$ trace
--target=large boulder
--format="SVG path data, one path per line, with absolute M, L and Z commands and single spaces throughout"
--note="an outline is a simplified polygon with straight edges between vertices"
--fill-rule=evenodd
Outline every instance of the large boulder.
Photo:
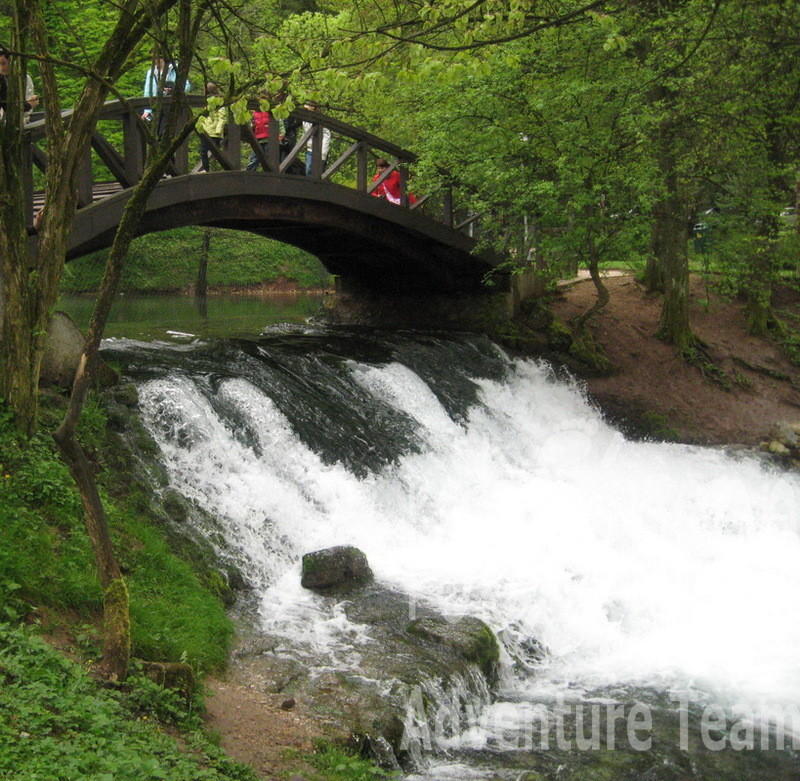
M 374 578 L 364 553 L 353 546 L 338 546 L 306 554 L 302 558 L 302 576 L 301 583 L 303 587 L 323 593 L 348 589 L 368 583 Z
M 56 387 L 68 390 L 71 389 L 86 339 L 76 324 L 65 312 L 54 312 L 49 324 L 46 348 L 40 372 L 40 385 L 47 387 Z M 103 362 L 99 360 L 96 379 L 103 388 L 115 384 L 118 380 L 118 374 Z
M 475 617 L 465 616 L 451 621 L 441 617 L 426 617 L 413 620 L 407 627 L 407 631 L 425 641 L 444 646 L 452 651 L 457 657 L 466 662 L 475 664 L 490 684 L 495 681 L 499 662 L 499 644 L 493 632 L 483 621 Z

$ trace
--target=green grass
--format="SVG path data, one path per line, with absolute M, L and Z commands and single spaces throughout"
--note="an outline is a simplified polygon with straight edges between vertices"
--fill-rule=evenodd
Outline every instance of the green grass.
M 0 622 L 0 781 L 155 781 L 257 781 L 252 770 L 228 759 L 202 732 L 197 709 L 186 704 L 177 693 L 165 690 L 143 677 L 134 674 L 123 687 L 100 687 L 83 666 L 67 659 L 26 628 Z M 165 731 L 167 724 L 182 728 L 182 743 Z
M 296 751 L 289 754 L 299 760 L 302 760 L 319 772 L 310 774 L 309 781 L 385 781 L 399 778 L 398 774 L 379 768 L 372 762 L 359 756 L 352 751 L 322 740 L 318 745 L 316 750 L 313 754 L 303 755 Z
M 19 614 L 69 615 L 74 622 L 88 625 L 97 620 L 102 607 L 102 592 L 96 576 L 91 548 L 83 523 L 82 506 L 66 466 L 62 462 L 48 433 L 60 415 L 58 404 L 45 402 L 40 432 L 27 442 L 17 437 L 5 406 L 0 406 L 0 620 Z M 117 554 L 130 589 L 133 653 L 142 659 L 168 661 L 187 660 L 200 671 L 223 668 L 233 629 L 219 598 L 192 565 L 171 550 L 160 520 L 147 514 L 140 496 L 124 487 L 130 476 L 107 469 L 100 474 L 101 490 Z M 81 436 L 102 464 L 107 428 L 105 414 L 97 405 L 89 405 Z
M 155 292 L 183 290 L 195 285 L 201 256 L 204 232 L 208 231 L 210 242 L 207 272 L 207 282 L 210 289 L 234 286 L 253 286 L 272 283 L 278 280 L 292 280 L 302 289 L 324 287 L 331 277 L 317 258 L 295 247 L 246 232 L 213 228 L 187 227 L 140 237 L 134 241 L 127 259 L 121 283 L 123 289 Z M 66 267 L 61 289 L 65 292 L 82 292 L 98 290 L 107 251 L 101 251 L 72 261 Z

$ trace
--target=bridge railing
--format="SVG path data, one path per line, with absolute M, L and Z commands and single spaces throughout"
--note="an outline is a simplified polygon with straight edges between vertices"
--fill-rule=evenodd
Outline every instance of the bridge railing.
M 449 227 L 477 238 L 478 216 L 457 204 L 458 191 L 449 185 L 434 193 L 413 196 L 408 167 L 418 159 L 413 153 L 354 126 L 315 111 L 297 109 L 291 116 L 301 122 L 294 145 L 289 149 L 277 142 L 282 133 L 281 124 L 273 116 L 269 120 L 269 140 L 265 151 L 255 136 L 250 124 L 238 125 L 230 112 L 224 140 L 221 144 L 195 130 L 178 150 L 168 168 L 168 175 L 175 176 L 198 172 L 200 167 L 198 146 L 201 136 L 221 171 L 242 170 L 252 155 L 259 170 L 280 176 L 306 176 L 304 157 L 309 151 L 313 154 L 309 177 L 318 181 L 338 184 L 370 195 L 395 169 L 400 175 L 400 207 L 417 211 Z M 91 149 L 80 165 L 78 181 L 78 209 L 84 208 L 101 199 L 133 186 L 142 178 L 147 156 L 147 146 L 153 132 L 142 114 L 153 107 L 150 98 L 137 98 L 126 102 L 110 101 L 104 105 L 92 138 Z M 30 226 L 36 213 L 44 204 L 43 182 L 48 166 L 44 121 L 40 114 L 35 114 L 26 129 L 26 198 Z M 160 110 L 180 111 L 179 126 L 189 118 L 189 112 L 201 112 L 207 103 L 203 96 L 186 96 L 180 103 L 164 97 Z M 375 160 L 385 158 L 390 167 L 373 182 Z M 329 139 L 329 160 L 323 161 L 322 152 L 326 135 Z M 72 112 L 64 111 L 64 121 L 69 122 Z M 153 127 L 160 120 L 157 116 L 152 122 Z

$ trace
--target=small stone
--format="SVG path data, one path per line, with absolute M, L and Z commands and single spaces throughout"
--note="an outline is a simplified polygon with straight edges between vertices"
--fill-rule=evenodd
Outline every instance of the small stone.
M 288 711 L 295 707 L 296 703 L 295 699 L 292 697 L 285 699 L 281 704 L 281 708 Z
M 794 429 L 793 425 L 785 421 L 781 421 L 774 424 L 768 432 L 768 436 L 771 440 L 776 441 L 788 447 L 796 447 L 798 444 L 798 436 Z
M 791 451 L 785 445 L 778 441 L 772 441 L 769 445 L 768 449 L 770 453 L 780 456 L 784 456 L 790 454 Z

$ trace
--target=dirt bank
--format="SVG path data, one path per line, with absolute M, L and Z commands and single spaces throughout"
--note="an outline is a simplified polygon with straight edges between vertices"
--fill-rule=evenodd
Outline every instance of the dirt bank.
M 657 297 L 649 296 L 631 275 L 620 275 L 604 279 L 611 295 L 609 304 L 596 316 L 590 329 L 614 368 L 609 376 L 586 378 L 587 390 L 611 417 L 628 416 L 659 430 L 667 437 L 693 443 L 758 445 L 774 422 L 785 420 L 800 421 L 800 367 L 792 363 L 786 350 L 773 340 L 751 336 L 745 331 L 744 302 L 726 300 L 697 277 L 691 280 L 691 323 L 694 333 L 706 343 L 708 355 L 727 378 L 728 390 L 677 356 L 673 348 L 654 337 L 662 305 Z M 566 321 L 590 307 L 597 292 L 589 279 L 564 285 L 551 305 L 555 314 Z M 781 289 L 776 299 L 782 315 L 800 317 L 800 292 Z

